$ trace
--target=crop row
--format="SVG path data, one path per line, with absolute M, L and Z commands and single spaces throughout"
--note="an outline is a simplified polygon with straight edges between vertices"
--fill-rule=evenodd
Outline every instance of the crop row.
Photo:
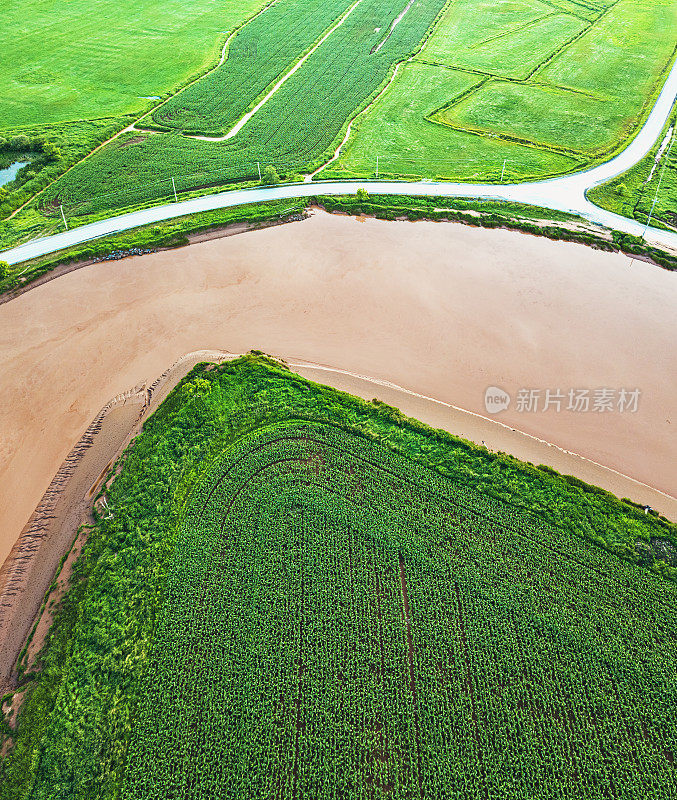
M 226 57 L 220 66 L 166 102 L 152 114 L 152 118 L 157 125 L 182 131 L 199 131 L 213 136 L 223 133 L 240 118 L 264 91 L 274 84 L 350 5 L 349 0 L 321 0 L 309 3 L 299 3 L 294 0 L 276 0 L 240 29 L 227 44 Z
M 675 785 L 675 584 L 608 551 L 628 553 L 636 537 L 672 536 L 673 527 L 603 493 L 433 430 L 380 403 L 368 403 L 300 378 L 259 353 L 221 365 L 199 366 L 146 422 L 106 495 L 109 513 L 92 529 L 72 586 L 56 619 L 40 670 L 29 684 L 11 757 L 0 762 L 0 800 L 87 797 L 136 798 L 307 797 L 595 798 L 670 797 Z

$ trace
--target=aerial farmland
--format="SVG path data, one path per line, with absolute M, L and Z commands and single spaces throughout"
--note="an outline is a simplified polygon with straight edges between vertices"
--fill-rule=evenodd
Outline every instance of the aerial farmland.
M 668 0 L 149 0 L 34 0 L 6 4 L 0 88 L 0 800 L 268 799 L 669 800 L 677 795 L 677 355 L 673 342 L 677 300 L 677 1 Z

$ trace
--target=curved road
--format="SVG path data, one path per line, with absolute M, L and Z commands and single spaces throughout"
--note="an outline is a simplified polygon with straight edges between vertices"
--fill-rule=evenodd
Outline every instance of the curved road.
M 420 182 L 376 181 L 339 181 L 292 184 L 263 188 L 228 191 L 132 212 L 78 227 L 72 230 L 28 242 L 0 253 L 0 259 L 15 264 L 97 238 L 141 226 L 198 212 L 271 200 L 301 198 L 319 194 L 328 195 L 352 194 L 360 186 L 371 194 L 392 194 L 410 196 L 435 196 L 512 201 L 580 215 L 590 221 L 608 228 L 644 237 L 652 245 L 677 249 L 677 233 L 648 227 L 639 222 L 600 208 L 589 201 L 585 195 L 588 190 L 627 171 L 647 155 L 662 132 L 677 98 L 677 64 L 676 60 L 646 122 L 628 146 L 614 158 L 605 163 L 577 173 L 547 180 L 515 184 L 477 184 L 424 181 Z

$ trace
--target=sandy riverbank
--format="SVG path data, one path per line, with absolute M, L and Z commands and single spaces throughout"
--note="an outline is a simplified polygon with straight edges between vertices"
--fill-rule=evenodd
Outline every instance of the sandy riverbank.
M 153 382 L 139 385 L 115 397 L 101 409 L 58 470 L 49 487 L 0 568 L 0 696 L 14 685 L 14 668 L 19 654 L 40 611 L 43 598 L 52 583 L 60 561 L 71 545 L 80 526 L 91 522 L 92 503 L 112 465 L 139 430 L 145 419 L 156 409 L 179 380 L 199 361 L 221 359 L 221 352 L 199 351 L 182 357 Z M 35 659 L 51 626 L 51 602 L 42 611 L 30 644 L 28 660 Z M 50 589 L 50 601 L 67 586 L 68 575 L 78 548 L 74 546 L 58 578 L 58 587 Z M 85 527 L 77 539 L 81 547 L 87 536 Z
M 677 275 L 625 257 L 505 231 L 488 231 L 450 224 L 365 221 L 316 213 L 310 220 L 123 261 L 96 264 L 54 280 L 0 307 L 0 562 L 6 556 L 60 464 L 99 408 L 115 394 L 155 377 L 185 353 L 204 348 L 243 352 L 255 347 L 295 362 L 308 361 L 391 382 L 485 416 L 484 389 L 493 384 L 515 395 L 518 388 L 638 387 L 643 391 L 638 413 L 519 413 L 513 407 L 497 416 L 501 422 L 581 455 L 672 495 L 677 487 L 675 396 L 677 388 L 677 355 L 671 345 L 677 289 Z M 473 416 L 470 433 L 445 407 L 363 386 L 361 393 L 401 405 L 407 413 L 525 457 L 507 431 Z M 579 459 L 574 473 L 650 503 L 673 517 L 676 503 L 602 470 L 596 480 Z M 531 459 L 563 468 L 560 451 L 529 439 Z M 309 377 L 349 389 L 358 379 L 317 371 Z

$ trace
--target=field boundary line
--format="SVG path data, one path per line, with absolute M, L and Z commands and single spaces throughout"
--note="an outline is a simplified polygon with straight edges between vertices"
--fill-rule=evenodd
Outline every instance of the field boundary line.
M 567 14 L 581 20 L 583 22 L 592 22 L 588 18 L 581 15 L 580 11 L 581 7 L 580 4 L 575 2 L 575 0 L 571 0 L 572 4 L 576 6 L 577 11 L 571 10 L 572 9 L 567 10 L 562 6 L 559 5 L 551 0 L 541 0 L 541 2 L 550 7 L 555 11 L 555 13 Z
M 484 138 L 488 136 L 497 139 L 521 145 L 542 151 L 551 152 L 576 159 L 587 158 L 588 154 L 583 151 L 570 149 L 540 142 L 516 136 L 506 133 L 492 133 L 486 128 L 465 126 L 443 121 L 434 117 L 448 108 L 452 109 L 487 85 L 491 81 L 485 81 L 475 87 L 464 95 L 461 99 L 450 106 L 438 109 L 424 118 L 435 124 L 441 125 L 450 129 Z M 600 157 L 605 153 L 592 154 L 591 158 Z
M 534 18 L 525 23 L 520 24 L 513 28 L 490 37 L 474 44 L 467 50 L 475 50 L 485 45 L 503 38 L 507 38 L 517 33 L 535 25 L 545 19 L 555 16 L 560 16 L 554 11 L 550 12 Z
M 585 25 L 581 31 L 570 38 L 548 56 L 529 73 L 524 81 L 528 81 L 566 51 L 572 45 L 588 33 L 613 9 L 622 1 L 616 0 L 612 4 L 605 8 L 594 20 L 590 21 L 588 25 Z

